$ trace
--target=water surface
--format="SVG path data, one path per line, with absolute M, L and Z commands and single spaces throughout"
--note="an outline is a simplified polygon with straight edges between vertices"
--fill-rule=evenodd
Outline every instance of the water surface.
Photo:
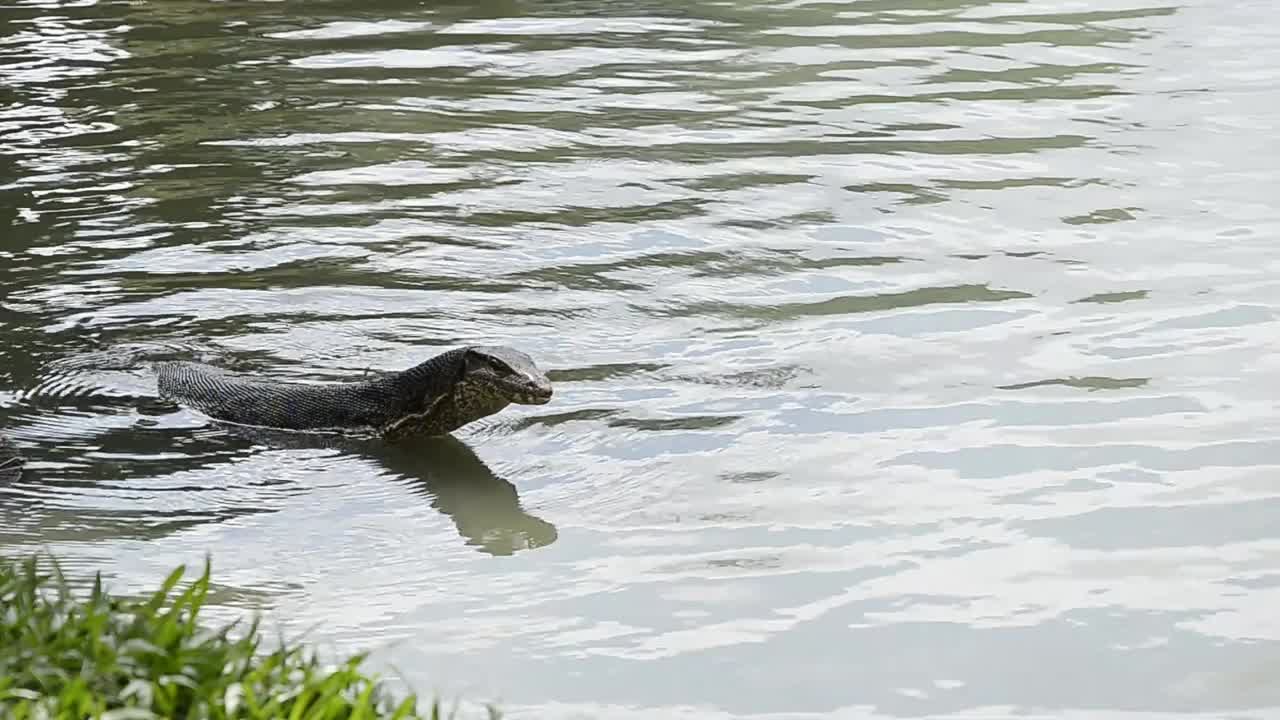
M 1273 717 L 1280 708 L 1280 450 L 1278 320 L 1280 37 L 1270 3 L 861 1 L 358 3 L 8 1 L 0 11 L 0 423 L 31 458 L 27 475 L 0 490 L 0 555 L 53 549 L 74 573 L 102 569 L 120 589 L 148 588 L 176 563 L 215 559 L 215 619 L 253 612 L 335 650 L 370 649 L 423 692 L 500 703 L 513 718 L 1121 717 Z M 269 442 L 159 402 L 148 372 L 65 361 L 124 343 L 190 347 L 265 376 L 322 381 L 408 366 L 453 345 L 502 343 L 524 349 L 552 374 L 558 393 L 550 406 L 516 408 L 414 452 Z

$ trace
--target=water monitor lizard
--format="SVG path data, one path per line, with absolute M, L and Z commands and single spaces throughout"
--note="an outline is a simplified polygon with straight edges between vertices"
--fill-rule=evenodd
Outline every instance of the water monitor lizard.
M 469 346 L 449 350 L 408 369 L 381 375 L 374 379 L 341 383 L 297 383 L 264 380 L 228 372 L 206 364 L 183 361 L 165 361 L 154 364 L 161 396 L 189 406 L 219 420 L 241 424 L 304 431 L 377 435 L 392 441 L 415 436 L 443 436 L 471 422 L 498 412 L 510 404 L 545 404 L 552 398 L 552 385 L 527 354 L 504 346 Z

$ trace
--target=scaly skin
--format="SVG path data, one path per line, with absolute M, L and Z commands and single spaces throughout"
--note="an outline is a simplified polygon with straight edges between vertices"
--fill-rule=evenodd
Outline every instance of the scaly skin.
M 161 395 L 204 412 L 215 419 L 241 424 L 304 431 L 367 435 L 374 434 L 392 440 L 448 434 L 469 423 L 496 413 L 510 404 L 545 404 L 552 396 L 551 382 L 526 354 L 510 348 L 498 346 L 470 346 L 447 351 L 409 369 L 365 381 L 327 384 L 265 381 L 228 373 L 208 365 L 188 362 L 162 362 L 155 365 Z

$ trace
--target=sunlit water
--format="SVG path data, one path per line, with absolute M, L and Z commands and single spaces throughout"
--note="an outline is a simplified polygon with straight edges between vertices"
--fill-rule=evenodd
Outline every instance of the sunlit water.
M 375 660 L 427 694 L 499 703 L 514 718 L 1046 717 L 1275 717 L 1280 711 L 1280 262 L 1280 32 L 1272 3 L 862 1 L 390 3 L 6 2 L 0 12 L 0 330 L 0 424 L 31 459 L 24 477 L 0 490 L 0 555 L 50 548 L 79 574 L 101 568 L 120 589 L 150 588 L 174 564 L 214 558 L 216 619 L 256 612 L 333 650 L 378 649 Z M 191 344 L 269 377 L 328 381 L 408 366 L 459 343 L 508 344 L 530 353 L 555 379 L 551 405 L 514 408 L 418 452 L 299 446 L 244 435 L 158 401 L 146 368 L 103 369 L 65 360 L 126 343 Z

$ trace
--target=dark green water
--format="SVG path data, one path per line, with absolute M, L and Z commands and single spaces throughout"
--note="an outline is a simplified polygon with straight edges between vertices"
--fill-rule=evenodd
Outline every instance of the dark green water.
M 219 587 L 213 619 L 262 610 L 270 622 L 339 650 L 373 648 L 422 691 L 499 702 L 514 718 L 1071 718 L 1274 717 L 1280 710 L 1280 254 L 1280 32 L 1272 4 L 918 0 L 686 2 L 22 2 L 0 3 L 0 424 L 32 460 L 23 480 L 0 488 L 0 555 L 52 548 L 76 573 L 102 568 L 120 588 L 150 587 L 174 564 L 213 555 Z M 458 343 L 509 344 L 532 354 L 557 382 L 551 405 L 512 409 L 460 433 L 460 443 L 364 452 L 262 443 L 160 403 L 145 370 L 76 369 L 55 361 L 122 343 L 199 344 L 269 376 L 325 381 L 407 366 Z

